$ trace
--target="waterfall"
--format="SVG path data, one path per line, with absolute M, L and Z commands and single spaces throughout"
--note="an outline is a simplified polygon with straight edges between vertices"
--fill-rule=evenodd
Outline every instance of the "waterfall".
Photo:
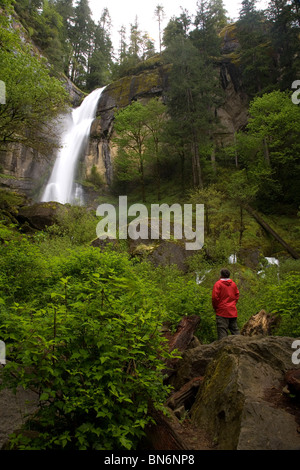
M 74 179 L 77 166 L 80 157 L 86 148 L 90 133 L 90 128 L 96 114 L 97 106 L 101 94 L 105 87 L 95 90 L 86 97 L 78 108 L 72 110 L 71 114 L 66 115 L 62 119 L 62 126 L 61 147 L 58 152 L 57 157 L 52 172 L 41 199 L 42 202 L 56 201 L 63 204 L 68 203 L 82 203 L 82 191 L 80 186 L 74 184 Z

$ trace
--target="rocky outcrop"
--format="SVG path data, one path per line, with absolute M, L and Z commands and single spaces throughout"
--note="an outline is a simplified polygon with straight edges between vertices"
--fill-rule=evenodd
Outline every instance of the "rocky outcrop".
M 64 75 L 60 78 L 69 96 L 70 102 L 72 107 L 74 108 L 79 106 L 86 95 L 86 94 L 81 91 L 69 78 Z
M 111 142 L 111 138 L 113 134 L 113 123 L 115 111 L 129 105 L 136 100 L 140 100 L 144 102 L 156 96 L 162 96 L 167 88 L 170 65 L 162 65 L 158 59 L 148 67 L 149 68 L 122 78 L 108 85 L 102 93 L 98 105 L 97 116 L 91 127 L 90 140 L 86 154 L 83 160 L 83 176 L 88 177 L 92 167 L 96 167 L 99 174 L 104 176 L 105 183 L 110 185 L 113 178 L 113 161 L 117 151 Z
M 0 188 L 16 191 L 31 198 L 35 198 L 45 183 L 48 172 L 49 163 L 45 158 L 36 151 L 19 144 L 10 144 L 8 150 L 0 152 L 1 165 L 0 178 Z
M 104 176 L 106 183 L 110 184 L 112 180 L 112 171 L 116 150 L 111 143 L 111 138 L 113 134 L 113 123 L 115 111 L 129 105 L 136 100 L 146 102 L 153 97 L 159 96 L 163 99 L 168 89 L 170 65 L 163 65 L 158 58 L 149 68 L 122 78 L 106 87 L 99 100 L 97 116 L 92 126 L 90 143 L 84 159 L 84 172 L 86 177 L 91 170 L 92 166 L 96 167 L 99 173 Z M 233 141 L 235 132 L 247 124 L 248 98 L 242 90 L 238 69 L 231 59 L 230 52 L 236 48 L 236 40 L 228 32 L 224 37 L 225 44 L 222 58 L 216 66 L 220 68 L 220 79 L 224 92 L 224 103 L 216 112 L 219 119 L 219 125 L 217 131 L 213 134 L 217 146 L 225 146 Z
M 43 230 L 47 227 L 51 226 L 57 222 L 59 217 L 62 213 L 67 211 L 67 207 L 59 203 L 55 202 L 46 202 L 42 203 L 36 203 L 32 205 L 26 206 L 20 208 L 16 217 L 24 231 L 26 228 L 36 230 Z
M 192 423 L 201 429 L 205 429 L 216 449 L 223 450 L 285 450 L 300 449 L 300 403 L 287 396 L 282 399 L 282 390 L 285 384 L 285 375 L 293 366 L 291 359 L 293 351 L 291 347 L 294 339 L 285 337 L 251 337 L 239 335 L 226 338 L 208 345 L 201 345 L 185 352 L 172 382 L 177 391 L 193 378 L 204 377 L 189 413 Z

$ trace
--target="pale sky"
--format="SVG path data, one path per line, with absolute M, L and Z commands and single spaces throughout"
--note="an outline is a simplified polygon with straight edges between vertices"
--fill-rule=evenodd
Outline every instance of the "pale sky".
M 158 29 L 158 23 L 155 17 L 154 12 L 157 5 L 163 6 L 165 14 L 165 18 L 162 24 L 162 28 L 165 27 L 172 16 L 179 16 L 181 12 L 181 6 L 193 15 L 197 9 L 197 0 L 149 0 L 145 1 L 141 0 L 89 0 L 90 8 L 92 12 L 94 21 L 97 23 L 104 8 L 108 7 L 112 22 L 112 39 L 116 54 L 118 52 L 120 36 L 118 32 L 123 24 L 128 34 L 130 30 L 130 24 L 134 23 L 137 15 L 139 28 L 143 32 L 147 32 L 151 38 L 155 41 L 155 49 L 159 50 Z M 235 20 L 238 16 L 242 0 L 224 0 L 224 4 L 230 18 Z M 257 6 L 262 8 L 266 5 L 266 0 L 259 0 Z

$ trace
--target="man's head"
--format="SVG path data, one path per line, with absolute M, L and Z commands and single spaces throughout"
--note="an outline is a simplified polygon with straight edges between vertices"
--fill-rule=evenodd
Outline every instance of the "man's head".
M 221 268 L 220 274 L 220 278 L 225 279 L 230 278 L 230 271 L 228 269 L 224 268 L 222 270 Z

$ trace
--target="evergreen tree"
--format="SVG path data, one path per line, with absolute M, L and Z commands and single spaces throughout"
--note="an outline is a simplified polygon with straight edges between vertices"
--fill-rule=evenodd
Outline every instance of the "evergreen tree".
M 35 14 L 34 17 L 35 32 L 32 34 L 32 38 L 36 44 L 40 47 L 56 70 L 63 71 L 64 67 L 64 59 L 65 51 L 62 40 L 63 40 L 63 19 L 56 9 L 52 1 L 44 0 L 42 10 L 39 14 Z
M 112 65 L 112 43 L 110 35 L 111 23 L 110 13 L 106 7 L 103 11 L 97 26 L 95 26 L 92 51 L 91 55 L 89 59 L 87 77 L 87 89 L 91 90 L 97 87 L 102 86 L 108 83 L 110 78 Z
M 69 76 L 72 52 L 72 47 L 70 39 L 71 37 L 71 31 L 74 25 L 74 16 L 75 14 L 72 0 L 52 0 L 51 2 L 55 7 L 56 11 L 58 12 L 62 19 L 63 27 L 60 32 L 60 38 L 63 49 L 63 68 L 66 75 Z
M 268 15 L 271 28 L 271 42 L 274 49 L 274 57 L 276 62 L 277 74 L 277 78 L 280 84 L 280 88 L 283 90 L 291 87 L 291 85 L 296 78 L 299 77 L 300 69 L 300 57 L 299 53 L 300 47 L 300 31 L 299 0 L 291 2 L 290 0 L 270 0 L 268 11 Z
M 274 52 L 271 47 L 270 34 L 267 18 L 263 11 L 256 10 L 256 0 L 243 0 L 239 18 L 237 25 L 237 36 L 240 46 L 238 53 L 238 58 L 240 63 L 242 75 L 242 82 L 245 89 L 249 96 L 253 97 L 258 93 L 262 93 L 265 91 L 272 90 L 276 83 L 276 78 L 274 58 Z
M 166 34 L 167 46 L 165 53 L 166 61 L 172 64 L 170 75 L 170 86 L 167 95 L 167 103 L 172 122 L 168 127 L 171 133 L 178 142 L 180 150 L 180 158 L 183 166 L 186 159 L 186 155 L 190 155 L 192 164 L 193 185 L 202 188 L 204 184 L 204 176 L 207 157 L 211 157 L 212 167 L 215 172 L 213 132 L 216 120 L 215 109 L 222 103 L 221 89 L 219 79 L 219 70 L 214 64 L 215 56 L 220 54 L 220 45 L 218 35 L 218 27 L 221 15 L 212 14 L 210 8 L 216 7 L 217 2 L 210 1 L 209 5 L 201 1 L 198 5 L 199 9 L 196 19 L 196 29 L 190 32 L 191 17 L 184 10 L 180 18 L 173 19 Z M 214 23 L 213 18 L 218 18 Z
M 219 34 L 220 30 L 227 24 L 226 12 L 222 0 L 200 0 L 197 4 L 198 9 L 196 13 L 194 24 L 197 27 L 192 31 L 190 35 L 194 43 L 201 53 L 208 58 L 217 57 L 220 55 L 221 41 Z
M 163 18 L 165 17 L 164 8 L 162 5 L 157 5 L 154 12 L 158 22 L 159 28 L 159 52 L 161 53 L 162 40 L 161 35 L 161 26 Z
M 122 63 L 125 59 L 127 51 L 126 34 L 126 28 L 123 24 L 119 32 L 120 37 L 119 56 L 119 63 Z
M 128 51 L 131 56 L 138 61 L 139 57 L 140 49 L 142 42 L 142 34 L 140 30 L 139 31 L 138 19 L 136 15 L 135 22 L 136 23 L 131 24 L 130 27 L 130 36 L 129 49 Z
M 203 58 L 198 51 L 189 38 L 178 37 L 166 50 L 165 54 L 167 62 L 172 64 L 172 68 L 170 74 L 170 83 L 169 90 L 167 94 L 167 107 L 173 123 L 171 128 L 175 135 L 180 136 L 189 147 L 189 153 L 192 163 L 193 185 L 200 188 L 204 186 L 203 165 L 203 160 L 206 156 L 208 145 L 210 141 L 210 136 L 207 130 L 213 126 L 214 118 L 214 110 L 216 94 L 216 90 L 219 84 L 218 78 L 211 64 L 205 63 Z M 182 144 L 180 148 L 185 148 Z
M 174 40 L 175 41 L 178 38 L 185 38 L 186 36 L 186 32 L 184 26 L 178 17 L 172 17 L 164 30 L 163 37 L 163 45 L 166 47 L 170 46 Z
M 91 17 L 91 11 L 89 7 L 88 0 L 78 0 L 74 12 L 74 24 L 70 32 L 70 38 L 73 50 L 70 77 L 73 82 L 77 85 L 83 87 L 86 85 L 86 74 L 89 60 L 92 50 L 92 39 L 94 35 L 95 25 Z

